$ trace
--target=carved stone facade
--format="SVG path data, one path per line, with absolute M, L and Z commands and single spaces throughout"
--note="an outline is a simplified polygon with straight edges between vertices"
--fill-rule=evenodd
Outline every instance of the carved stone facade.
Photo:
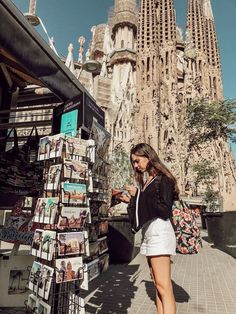
M 217 100 L 223 99 L 223 94 L 220 57 L 213 15 L 210 0 L 188 0 L 187 27 L 185 37 L 180 29 L 176 26 L 174 0 L 141 0 L 139 9 L 135 0 L 115 0 L 108 19 L 108 23 L 92 27 L 93 36 L 88 55 L 101 63 L 101 74 L 94 77 L 90 74 L 83 71 L 80 77 L 81 82 L 85 85 L 106 113 L 106 127 L 113 137 L 111 148 L 112 153 L 121 147 L 128 152 L 132 144 L 142 141 L 146 142 L 153 146 L 164 161 L 174 172 L 179 182 L 181 192 L 184 193 L 186 187 L 192 180 L 191 165 L 205 158 L 211 160 L 213 165 L 219 169 L 219 174 L 214 186 L 224 196 L 224 206 L 225 210 L 236 209 L 236 202 L 232 194 L 236 181 L 235 165 L 228 144 L 220 140 L 202 148 L 198 151 L 188 151 L 188 134 L 185 128 L 186 104 L 196 99 Z

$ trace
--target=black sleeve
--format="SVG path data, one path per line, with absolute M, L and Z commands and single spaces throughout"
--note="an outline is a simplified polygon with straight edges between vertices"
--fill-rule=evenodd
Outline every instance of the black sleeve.
M 161 210 L 161 211 L 165 212 L 169 219 L 172 215 L 172 209 L 174 194 L 174 183 L 169 177 L 165 176 L 163 176 L 161 181 L 160 188 L 160 202 L 159 206 Z
M 136 228 L 135 219 L 136 204 L 137 196 L 137 191 L 135 196 L 131 196 L 131 198 L 128 206 L 127 209 L 128 214 L 129 218 L 132 228 L 133 229 L 135 229 Z

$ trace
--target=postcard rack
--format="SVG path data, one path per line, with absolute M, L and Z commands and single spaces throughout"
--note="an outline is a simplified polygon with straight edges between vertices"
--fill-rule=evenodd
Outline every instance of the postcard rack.
M 26 312 L 30 314 L 34 313 L 81 314 L 85 313 L 85 302 L 80 296 L 81 290 L 88 290 L 88 283 L 109 267 L 109 257 L 107 240 L 108 224 L 108 191 L 107 174 L 110 169 L 105 157 L 107 153 L 109 143 L 107 133 L 101 126 L 94 121 L 90 139 L 86 140 L 61 134 L 45 137 L 40 139 L 38 158 L 44 165 L 44 191 L 42 197 L 38 198 L 34 213 L 34 223 L 36 227 L 32 244 L 31 254 L 36 258 L 30 270 L 29 283 L 30 294 L 26 303 Z

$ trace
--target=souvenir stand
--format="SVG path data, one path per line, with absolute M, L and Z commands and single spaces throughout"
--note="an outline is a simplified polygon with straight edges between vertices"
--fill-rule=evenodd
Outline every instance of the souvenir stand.
M 81 289 L 88 290 L 88 283 L 102 272 L 108 268 L 109 262 L 107 239 L 108 225 L 107 216 L 108 212 L 107 173 L 109 166 L 106 160 L 106 156 L 110 139 L 110 135 L 97 121 L 93 120 L 89 136 L 84 140 L 81 129 L 77 132 L 77 121 L 72 114 L 67 114 L 65 119 L 62 115 L 60 133 L 40 139 L 38 158 L 44 165 L 44 189 L 42 197 L 38 198 L 34 213 L 34 223 L 39 225 L 35 231 L 32 243 L 32 254 L 36 258 L 30 270 L 29 281 L 29 288 L 32 292 L 29 296 L 27 302 L 27 313 L 36 313 L 81 314 L 85 313 L 85 302 L 80 296 Z

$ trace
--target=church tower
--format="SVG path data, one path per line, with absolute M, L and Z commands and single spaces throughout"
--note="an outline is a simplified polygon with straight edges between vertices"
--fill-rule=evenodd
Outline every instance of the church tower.
M 221 70 L 220 54 L 219 51 L 217 35 L 215 27 L 214 19 L 210 0 L 202 0 L 204 21 L 205 23 L 205 32 L 206 48 L 207 58 L 209 66 L 209 83 L 210 99 L 215 100 L 219 100 L 223 99 L 222 75 Z
M 159 107 L 159 94 L 160 96 L 159 87 L 160 80 L 159 61 L 159 44 L 158 31 L 157 8 L 158 8 L 157 1 L 153 0 L 142 0 L 140 10 L 138 34 L 137 51 L 137 102 L 134 119 L 135 139 L 134 137 L 135 143 L 142 141 L 151 144 L 157 151 L 159 148 L 159 130 L 160 126 L 159 115 L 160 108 Z

